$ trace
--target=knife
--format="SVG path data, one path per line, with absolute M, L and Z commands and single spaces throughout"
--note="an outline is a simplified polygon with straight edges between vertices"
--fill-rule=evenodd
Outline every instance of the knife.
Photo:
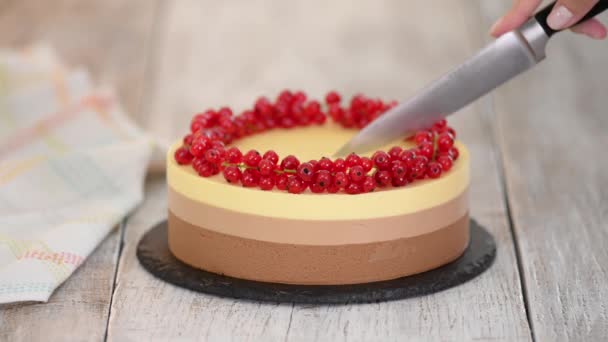
M 419 130 L 428 128 L 435 122 L 457 111 L 545 59 L 545 47 L 550 37 L 557 32 L 548 26 L 547 18 L 555 3 L 552 3 L 540 11 L 518 29 L 504 34 L 467 61 L 433 82 L 407 101 L 396 106 L 369 124 L 335 154 L 337 156 L 344 156 L 352 152 L 359 153 L 367 152 L 384 145 L 400 137 L 406 137 Z M 580 22 L 590 19 L 608 8 L 608 0 L 600 0 Z

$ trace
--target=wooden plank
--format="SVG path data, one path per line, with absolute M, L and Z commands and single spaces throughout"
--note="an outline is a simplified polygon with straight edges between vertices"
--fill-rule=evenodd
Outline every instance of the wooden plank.
M 145 113 L 150 113 L 150 128 L 169 141 L 183 132 L 192 113 L 210 106 L 233 104 L 241 108 L 261 94 L 272 94 L 285 87 L 299 87 L 317 97 L 330 88 L 342 89 L 348 94 L 360 92 L 391 98 L 400 98 L 411 94 L 421 85 L 466 57 L 480 42 L 478 9 L 466 1 L 434 1 L 417 4 L 399 1 L 363 1 L 354 6 L 348 1 L 308 1 L 288 4 L 282 1 L 223 2 L 184 0 L 167 7 L 157 60 L 155 82 L 147 92 Z M 508 227 L 496 164 L 493 136 L 486 115 L 488 106 L 485 102 L 458 115 L 454 122 L 473 155 L 472 214 L 495 235 L 499 246 L 496 263 L 488 272 L 468 284 L 431 296 L 388 303 L 342 306 L 269 305 L 208 296 L 177 288 L 154 278 L 142 269 L 135 257 L 136 243 L 143 233 L 166 216 L 166 190 L 161 179 L 149 184 L 146 203 L 128 223 L 108 332 L 109 340 L 209 339 L 214 340 L 384 340 L 530 340 L 511 235 Z M 418 13 L 403 21 L 403 13 Z M 445 25 L 428 25 L 430 19 Z
M 599 43 L 570 33 L 563 33 L 553 38 L 548 48 L 548 58 L 534 70 L 500 89 L 494 98 L 499 130 L 512 217 L 520 251 L 533 331 L 538 341 L 603 341 L 608 335 L 608 308 L 605 304 L 608 297 L 608 253 L 605 248 L 608 243 L 607 205 L 608 201 L 608 160 L 603 157 L 608 143 L 605 87 L 608 81 L 604 66 L 608 53 L 604 42 Z M 494 2 L 482 1 L 487 24 L 497 17 L 503 9 Z
M 0 341 L 50 341 L 83 340 L 99 341 L 104 338 L 108 316 L 109 305 L 114 284 L 114 277 L 120 242 L 120 233 L 118 228 L 104 241 L 66 282 L 57 289 L 47 303 L 16 304 L 0 306 Z
M 144 73 L 147 47 L 155 17 L 155 2 L 145 1 L 124 1 L 84 2 L 76 0 L 62 0 L 49 3 L 32 0 L 2 0 L 0 4 L 0 44 L 4 47 L 18 47 L 39 41 L 48 41 L 57 49 L 68 65 L 80 65 L 91 69 L 98 80 L 104 83 L 117 84 L 120 96 L 131 112 L 135 111 L 138 103 Z M 54 340 L 102 340 L 105 334 L 120 245 L 120 233 L 116 229 L 87 260 L 55 293 L 46 304 L 27 304 L 0 307 L 0 340 L 11 341 Z

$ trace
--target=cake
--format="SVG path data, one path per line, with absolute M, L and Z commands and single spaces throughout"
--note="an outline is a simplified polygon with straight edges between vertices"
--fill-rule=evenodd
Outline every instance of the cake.
M 378 188 L 371 192 L 352 195 L 344 193 L 315 193 L 309 188 L 298 195 L 274 188 L 268 191 L 229 184 L 221 174 L 200 176 L 191 165 L 176 162 L 176 153 L 185 143 L 180 141 L 174 144 L 167 155 L 168 211 L 168 241 L 171 252 L 179 260 L 193 267 L 236 278 L 265 282 L 312 285 L 356 284 L 394 279 L 427 271 L 449 263 L 462 255 L 469 242 L 468 190 L 469 186 L 469 155 L 463 143 L 453 142 L 460 154 L 449 169 L 436 179 L 421 179 L 405 186 Z M 357 132 L 335 124 L 328 123 L 290 129 L 277 129 L 231 141 L 230 145 L 245 151 L 252 149 L 260 151 L 273 150 L 282 156 L 292 154 L 303 160 L 329 156 Z M 401 140 L 387 146 L 399 145 L 405 148 L 416 143 Z

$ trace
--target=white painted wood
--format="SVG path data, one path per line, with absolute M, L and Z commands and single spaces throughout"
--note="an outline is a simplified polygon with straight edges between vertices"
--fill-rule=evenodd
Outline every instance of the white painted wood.
M 91 255 L 79 268 L 76 272 L 61 285 L 51 297 L 48 303 L 39 303 L 4 305 L 0 306 L 0 341 L 57 341 L 78 340 L 99 341 L 103 339 L 105 335 L 111 296 L 114 283 L 114 275 L 118 257 L 119 248 L 120 232 L 116 229 Z
M 464 58 L 479 46 L 480 38 L 477 9 L 467 1 L 429 1 L 422 3 L 395 1 L 361 1 L 355 6 L 349 1 L 312 1 L 293 3 L 279 1 L 223 2 L 185 0 L 168 4 L 158 45 L 154 81 L 146 95 L 151 129 L 169 140 L 184 131 L 192 114 L 209 106 L 230 104 L 243 107 L 261 94 L 272 94 L 284 87 L 299 87 L 317 97 L 330 88 L 337 88 L 349 94 L 359 91 L 373 95 L 400 98 L 410 95 L 419 87 Z M 499 246 L 496 263 L 487 273 L 465 285 L 431 296 L 388 303 L 340 306 L 271 305 L 217 298 L 180 289 L 153 278 L 142 269 L 135 257 L 136 243 L 143 233 L 166 215 L 165 189 L 162 178 L 149 183 L 146 203 L 128 222 L 108 331 L 109 340 L 261 340 L 318 341 L 489 340 L 530 340 L 511 236 L 509 231 L 496 163 L 488 106 L 485 102 L 460 114 L 453 121 L 472 153 L 473 179 L 471 194 L 472 214 L 495 235 Z
M 494 96 L 494 106 L 497 116 L 508 190 L 514 225 L 519 244 L 533 329 L 537 341 L 602 341 L 608 336 L 608 252 L 606 248 L 608 244 L 608 161 L 605 157 L 608 140 L 608 124 L 606 88 L 608 77 L 605 64 L 608 59 L 608 49 L 605 42 L 597 42 L 569 33 L 562 33 L 553 38 L 549 45 L 547 60 L 530 73 L 500 89 Z M 484 5 L 485 22 L 490 23 L 504 9 L 496 2 L 481 1 Z

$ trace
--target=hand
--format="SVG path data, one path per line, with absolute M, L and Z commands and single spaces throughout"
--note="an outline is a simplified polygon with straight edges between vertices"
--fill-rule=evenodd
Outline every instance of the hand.
M 595 39 L 604 39 L 607 34 L 607 29 L 602 23 L 595 19 L 591 19 L 572 27 L 571 26 L 578 21 L 591 10 L 598 0 L 558 0 L 547 19 L 548 25 L 555 30 L 559 30 L 569 28 L 574 32 L 586 35 Z M 490 33 L 495 37 L 499 36 L 518 27 L 528 20 L 535 12 L 542 0 L 515 0 L 511 9 L 500 19 L 493 26 Z

